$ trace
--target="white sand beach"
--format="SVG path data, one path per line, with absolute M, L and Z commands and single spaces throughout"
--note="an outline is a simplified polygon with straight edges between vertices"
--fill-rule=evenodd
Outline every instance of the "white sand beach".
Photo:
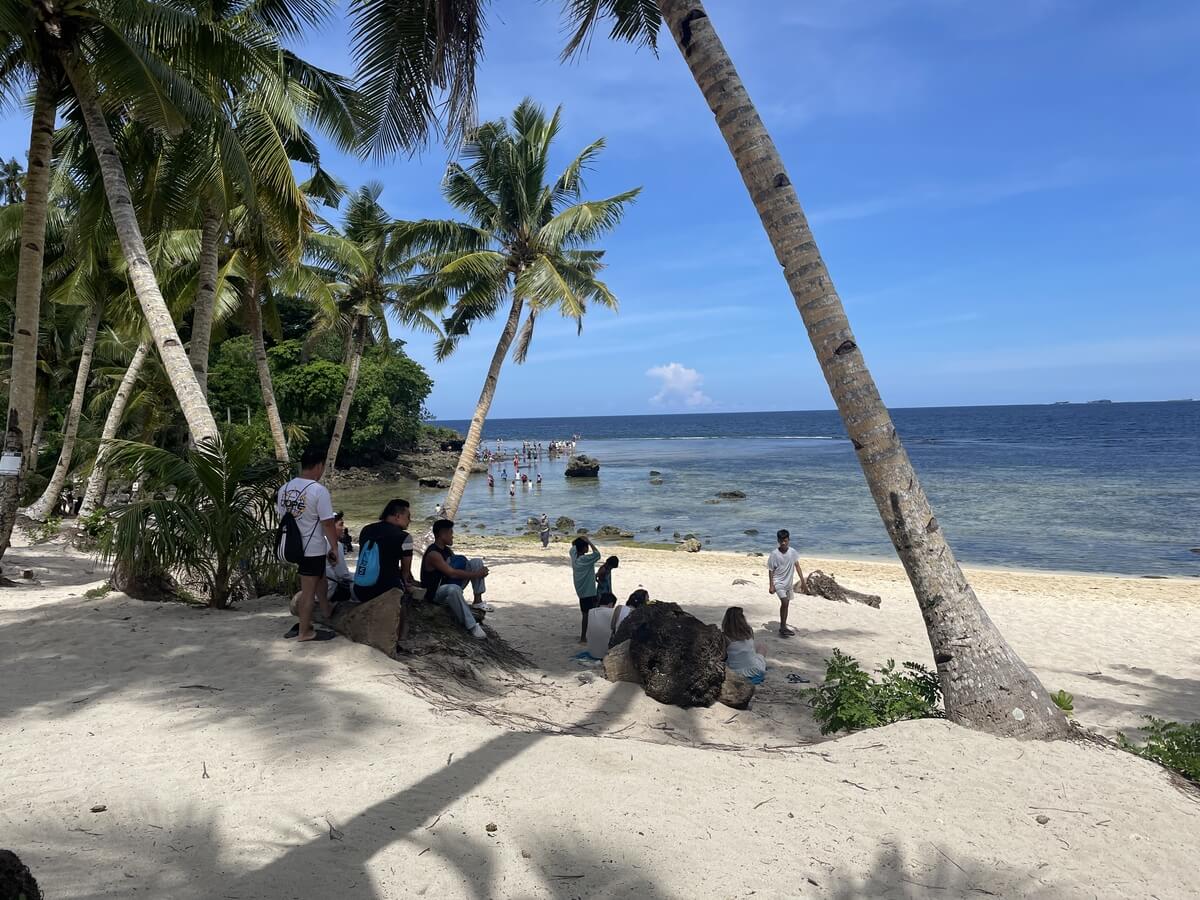
M 58 546 L 13 548 L 5 571 L 35 568 L 40 584 L 0 590 L 0 840 L 30 866 L 48 897 L 293 898 L 1023 897 L 1193 897 L 1200 837 L 1200 793 L 1148 762 L 1091 741 L 1042 744 L 998 740 L 933 719 L 823 739 L 790 672 L 818 681 L 834 646 L 872 666 L 889 659 L 931 662 L 919 612 L 898 564 L 805 560 L 850 587 L 882 595 L 881 610 L 802 597 L 793 602 L 791 640 L 772 634 L 778 608 L 765 589 L 764 560 L 737 554 L 622 548 L 614 586 L 621 597 L 639 585 L 715 623 L 729 604 L 742 605 L 766 647 L 770 670 L 751 710 L 668 708 L 573 661 L 578 618 L 564 547 L 463 536 L 462 551 L 482 552 L 491 566 L 488 625 L 534 661 L 525 676 L 495 686 L 495 698 L 466 704 L 411 682 L 406 665 L 343 639 L 310 646 L 280 639 L 291 621 L 282 602 L 255 601 L 228 613 L 84 594 L 104 577 L 88 558 Z M 1200 714 L 1200 582 L 969 569 L 972 584 L 1000 629 L 1051 690 L 1071 691 L 1080 723 L 1104 735 L 1136 728 L 1143 714 L 1193 722 Z

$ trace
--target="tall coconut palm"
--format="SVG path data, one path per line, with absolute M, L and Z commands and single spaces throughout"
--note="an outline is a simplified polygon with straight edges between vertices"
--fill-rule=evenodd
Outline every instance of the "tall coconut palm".
M 576 29 L 566 49 L 567 56 L 583 47 L 600 17 L 613 18 L 612 36 L 654 47 L 660 23 L 664 21 L 718 124 L 774 249 L 888 533 L 907 572 L 922 611 L 942 686 L 948 716 L 959 724 L 1002 735 L 1054 740 L 1069 734 L 1069 725 L 1037 678 L 1009 646 L 977 600 L 947 542 L 867 366 L 783 162 L 700 0 L 566 0 L 565 8 Z
M 422 250 L 421 270 L 405 289 L 406 310 L 449 311 L 435 352 L 439 360 L 448 357 L 476 323 L 496 316 L 507 301 L 507 317 L 491 360 L 444 505 L 447 517 L 454 518 L 462 498 L 505 358 L 516 340 L 515 361 L 525 361 L 537 316 L 550 309 L 575 320 L 580 329 L 589 302 L 616 309 L 617 299 L 597 276 L 602 267 L 602 251 L 586 247 L 615 227 L 640 188 L 599 200 L 582 201 L 583 174 L 606 144 L 602 138 L 587 146 L 556 179 L 549 180 L 549 153 L 559 129 L 561 107 L 549 118 L 528 98 L 515 109 L 510 120 L 485 123 L 468 133 L 461 156 L 467 165 L 450 164 L 442 190 L 449 204 L 469 217 L 467 222 L 425 220 L 396 226 L 395 250 Z
M 145 365 L 152 346 L 148 339 L 142 339 L 137 345 L 123 373 L 106 415 L 99 446 L 90 476 L 87 483 L 79 515 L 81 519 L 87 518 L 98 506 L 102 505 L 107 491 L 108 477 L 107 457 L 112 443 L 116 438 L 139 378 Z
M 326 460 L 327 472 L 334 471 L 357 384 L 363 354 L 368 337 L 383 340 L 388 337 L 386 313 L 389 309 L 399 314 L 403 325 L 439 334 L 438 325 L 421 309 L 408 307 L 399 301 L 405 286 L 403 280 L 414 264 L 412 260 L 398 252 L 393 221 L 378 201 L 384 188 L 376 182 L 363 187 L 349 199 L 341 233 L 332 229 L 312 233 L 308 241 L 308 253 L 314 262 L 305 268 L 309 274 L 319 276 L 325 283 L 322 289 L 306 291 L 317 303 L 316 325 L 321 330 L 342 332 L 345 337 L 344 361 L 347 367 L 347 379 L 333 427 Z

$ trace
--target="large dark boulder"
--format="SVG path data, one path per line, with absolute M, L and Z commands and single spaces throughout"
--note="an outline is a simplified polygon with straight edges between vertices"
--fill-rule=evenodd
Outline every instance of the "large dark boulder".
M 556 531 L 568 533 L 574 529 L 576 525 L 575 520 L 566 516 L 561 516 L 556 519 L 554 527 Z
M 729 500 L 740 499 L 746 499 L 746 494 L 739 490 L 726 490 L 717 492 L 716 497 Z
M 619 527 L 614 525 L 603 525 L 595 533 L 596 537 L 606 538 L 630 539 L 634 537 L 634 532 Z
M 446 479 L 435 475 L 427 474 L 425 475 L 420 475 L 417 480 L 420 486 L 442 489 L 448 489 L 451 483 Z
M 662 703 L 683 707 L 710 706 L 719 699 L 725 679 L 726 640 L 716 625 L 707 625 L 670 602 L 659 602 L 636 608 L 619 627 L 611 642 L 614 647 L 628 640 L 628 663 L 649 696 Z
M 565 472 L 566 477 L 597 477 L 600 466 L 599 461 L 584 454 L 573 454 L 568 460 Z

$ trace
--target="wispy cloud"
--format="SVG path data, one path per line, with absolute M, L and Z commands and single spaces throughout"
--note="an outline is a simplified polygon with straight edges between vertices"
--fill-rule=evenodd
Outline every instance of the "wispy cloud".
M 985 205 L 1025 195 L 1071 188 L 1107 177 L 1112 171 L 1110 166 L 1095 161 L 1078 159 L 1066 161 L 1039 172 L 991 178 L 964 184 L 931 184 L 859 201 L 814 210 L 808 218 L 815 224 L 862 219 L 909 209 L 940 209 L 945 210 Z
M 676 361 L 666 364 L 653 367 L 646 371 L 646 376 L 660 380 L 659 392 L 649 399 L 653 405 L 683 405 L 689 407 L 707 406 L 713 401 L 701 389 L 703 377 L 697 370 L 684 366 Z

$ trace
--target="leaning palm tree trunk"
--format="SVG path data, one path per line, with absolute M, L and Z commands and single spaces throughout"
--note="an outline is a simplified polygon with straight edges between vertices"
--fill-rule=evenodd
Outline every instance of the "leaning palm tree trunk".
M 925 623 L 943 688 L 947 716 L 958 723 L 995 734 L 1044 739 L 1066 736 L 1070 727 L 1037 678 L 1010 647 L 984 611 L 959 566 L 932 511 L 853 336 L 841 302 L 815 242 L 783 163 L 700 0 L 660 0 L 660 8 L 682 55 L 715 116 L 773 246 L 883 521 L 913 586 Z
M 219 440 L 219 433 L 216 423 L 184 350 L 170 312 L 163 298 L 150 262 L 120 159 L 90 76 L 64 53 L 61 58 L 73 88 L 92 143 L 98 158 L 109 205 L 133 286 L 166 373 L 179 402 L 193 440 L 197 442 L 205 438 Z
M 25 513 L 34 521 L 45 521 L 55 509 L 67 478 L 73 454 L 98 331 L 104 308 L 98 302 L 92 312 L 81 349 L 73 395 L 64 424 L 62 447 L 58 461 L 43 495 Z
M 287 445 L 281 419 L 273 390 L 273 385 L 265 345 L 261 315 L 258 298 L 257 280 L 251 279 L 247 291 L 247 295 L 243 303 L 253 344 L 256 367 L 270 431 L 272 436 L 276 459 L 284 465 L 289 461 Z
M 356 316 L 354 322 L 348 348 L 348 357 L 349 367 L 347 380 L 335 422 L 326 458 L 326 469 L 330 474 L 335 470 L 337 457 L 359 376 L 364 343 L 366 320 L 364 316 Z
M 19 503 L 21 482 L 25 473 L 33 463 L 33 422 L 36 397 L 37 345 L 39 329 L 44 244 L 56 109 L 53 84 L 43 73 L 38 79 L 33 112 L 22 218 L 16 290 L 7 424 L 2 450 L 22 454 L 21 472 L 15 477 L 0 477 L 0 557 L 7 550 Z
M 188 352 L 189 359 L 202 393 L 207 398 L 208 361 L 219 271 L 219 253 L 221 234 L 221 217 L 207 204 L 203 212 L 200 249 L 198 264 L 198 280 Z
M 444 517 L 453 519 L 461 502 L 480 443 L 484 424 L 496 391 L 498 377 L 505 358 L 516 336 L 524 300 L 514 292 L 514 296 L 509 315 L 502 331 L 485 380 L 444 504 Z
M 106 418 L 96 459 L 86 487 L 79 515 L 80 519 L 86 518 L 104 501 L 107 490 L 107 453 L 109 446 L 116 436 L 135 385 L 148 356 L 152 344 L 144 339 L 137 348 L 124 374 Z

